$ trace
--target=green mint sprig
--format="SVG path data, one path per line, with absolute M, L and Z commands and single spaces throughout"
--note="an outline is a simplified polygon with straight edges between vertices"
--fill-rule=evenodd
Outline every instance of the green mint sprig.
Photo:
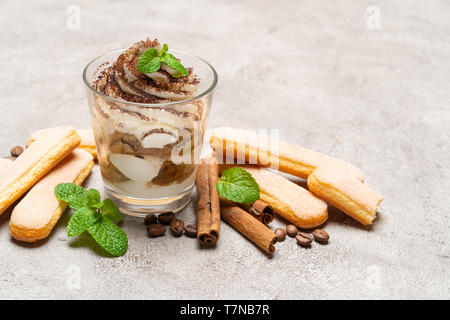
M 55 194 L 58 200 L 66 202 L 70 208 L 74 209 L 74 213 L 68 223 L 66 230 L 69 237 L 73 237 L 78 235 L 87 230 L 97 243 L 109 253 L 114 256 L 120 256 L 124 255 L 128 247 L 128 241 L 125 232 L 117 226 L 114 222 L 118 222 L 123 220 L 122 214 L 112 200 L 108 199 L 101 201 L 100 193 L 95 189 L 86 190 L 80 186 L 72 183 L 65 183 L 55 186 Z
M 165 44 L 160 52 L 155 48 L 151 48 L 144 52 L 140 57 L 137 64 L 137 70 L 142 73 L 152 73 L 158 71 L 162 67 L 162 63 L 164 63 L 172 69 L 178 72 L 171 77 L 177 78 L 188 75 L 186 68 L 182 65 L 178 59 L 168 52 L 168 46 L 169 45 Z
M 260 191 L 259 186 L 255 180 L 249 172 L 241 168 L 237 167 L 233 167 L 226 170 L 222 173 L 221 177 L 216 184 L 216 188 L 220 196 L 227 199 L 237 203 L 252 203 L 256 201 L 260 198 Z

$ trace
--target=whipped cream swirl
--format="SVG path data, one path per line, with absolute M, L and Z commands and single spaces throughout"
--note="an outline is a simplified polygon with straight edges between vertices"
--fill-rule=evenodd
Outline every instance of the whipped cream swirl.
M 160 52 L 162 48 L 157 39 L 153 40 L 147 39 L 136 43 L 120 55 L 112 66 L 104 70 L 92 84 L 94 88 L 108 96 L 118 99 L 132 102 L 147 103 L 161 103 L 185 100 L 196 95 L 200 81 L 197 76 L 193 74 L 193 68 L 187 68 L 188 75 L 178 78 L 172 77 L 179 72 L 163 63 L 161 69 L 155 72 L 147 74 L 143 74 L 137 70 L 137 64 L 140 56 L 146 51 L 151 48 L 155 48 Z

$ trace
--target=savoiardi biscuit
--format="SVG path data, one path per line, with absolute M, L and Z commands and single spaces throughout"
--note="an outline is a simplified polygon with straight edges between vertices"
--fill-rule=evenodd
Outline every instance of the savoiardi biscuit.
M 79 144 L 81 139 L 76 130 L 70 127 L 63 127 L 55 129 L 49 134 L 30 145 L 13 163 L 9 170 L 0 174 L 0 215 L 22 195 L 27 191 L 59 162 L 73 151 Z
M 260 199 L 270 205 L 275 211 L 278 214 L 290 222 L 301 228 L 307 229 L 319 226 L 325 222 L 328 217 L 327 204 L 309 191 L 269 169 L 255 166 L 238 165 L 247 171 L 251 174 L 258 184 L 260 189 Z M 221 172 L 231 165 L 220 165 Z
M 90 173 L 94 165 L 93 157 L 88 152 L 78 149 L 75 150 L 63 160 L 37 183 L 32 188 L 21 201 L 17 204 L 12 212 L 9 225 L 10 233 L 15 239 L 26 242 L 32 242 L 46 238 L 49 234 L 61 216 L 67 206 L 66 202 L 60 201 L 56 198 L 54 190 L 57 185 L 61 183 L 74 183 L 80 186 Z
M 98 158 L 97 150 L 95 140 L 94 134 L 92 129 L 77 129 L 77 131 L 81 138 L 81 142 L 78 148 L 82 149 L 88 152 L 96 159 Z
M 304 148 L 246 130 L 226 127 L 213 129 L 210 139 L 210 145 L 215 151 L 219 159 L 228 157 L 234 158 L 238 164 L 247 163 L 271 168 L 306 179 L 316 168 L 324 166 L 332 166 L 362 182 L 365 181 L 361 170 L 353 165 L 342 160 L 332 157 Z
M 94 135 L 92 129 L 76 129 L 81 138 L 81 141 L 78 147 L 80 149 L 82 149 L 88 152 L 97 160 L 98 157 L 95 140 Z M 44 136 L 56 128 L 46 128 L 33 132 L 29 138 L 27 142 L 27 146 L 31 145 L 34 142 Z
M 342 160 L 322 154 L 275 139 L 244 130 L 231 128 L 219 128 L 213 130 L 210 140 L 210 144 L 220 159 L 231 159 L 235 164 L 248 163 L 268 167 L 306 179 L 310 191 L 316 196 L 344 212 L 366 226 L 370 225 L 376 217 L 376 210 L 383 198 L 380 194 L 363 184 L 364 179 L 363 174 L 358 168 Z M 262 190 L 261 200 L 268 202 L 262 198 L 267 197 L 266 192 Z M 270 188 L 277 189 L 281 187 L 268 184 Z M 280 184 L 274 177 L 273 184 Z M 274 204 L 267 202 L 273 206 Z
M 307 182 L 309 190 L 319 197 L 352 217 L 361 223 L 366 226 L 370 225 L 376 217 L 376 210 L 383 198 L 380 194 L 370 188 L 352 176 L 346 175 L 332 167 L 322 167 L 317 169 L 308 177 Z

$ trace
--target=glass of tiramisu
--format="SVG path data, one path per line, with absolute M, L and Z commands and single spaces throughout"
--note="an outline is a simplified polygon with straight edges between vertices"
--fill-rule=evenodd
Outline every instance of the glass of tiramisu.
M 106 191 L 114 198 L 122 211 L 128 214 L 140 216 L 153 212 L 177 212 L 186 206 L 190 200 L 202 148 L 207 119 L 217 81 L 217 73 L 209 63 L 194 55 L 180 51 L 168 49 L 167 45 L 162 46 L 158 41 L 149 39 L 133 44 L 130 48 L 107 53 L 91 61 L 86 67 L 83 73 L 83 78 L 86 88 L 98 154 L 98 160 Z

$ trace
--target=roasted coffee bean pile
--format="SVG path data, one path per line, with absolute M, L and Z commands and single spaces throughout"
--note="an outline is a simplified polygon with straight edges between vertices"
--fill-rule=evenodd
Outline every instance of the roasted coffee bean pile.
M 190 224 L 185 226 L 184 222 L 176 218 L 174 213 L 170 212 L 166 212 L 158 215 L 151 213 L 145 216 L 144 221 L 145 226 L 149 237 L 153 238 L 157 237 L 164 236 L 167 230 L 166 225 L 169 225 L 169 228 L 173 236 L 177 237 L 181 237 L 183 233 L 187 236 L 193 238 L 197 238 L 197 225 Z
M 144 221 L 147 231 L 149 237 L 154 238 L 164 236 L 169 227 L 171 234 L 175 237 L 180 237 L 184 234 L 189 237 L 193 238 L 197 238 L 197 226 L 193 224 L 185 225 L 183 221 L 176 218 L 175 214 L 171 212 L 166 212 L 158 215 L 151 213 L 145 216 Z M 289 224 L 284 228 L 278 228 L 274 230 L 278 242 L 285 241 L 287 235 L 290 237 L 295 238 L 299 246 L 308 248 L 312 246 L 313 241 L 323 244 L 327 244 L 330 238 L 329 234 L 322 229 L 315 229 L 312 233 L 301 231 L 293 224 Z
M 286 226 L 286 229 L 280 228 L 275 229 L 274 232 L 277 238 L 278 242 L 281 242 L 285 240 L 287 235 L 291 237 L 295 237 L 298 244 L 303 247 L 310 247 L 313 241 L 313 240 L 322 244 L 328 243 L 329 237 L 328 233 L 321 229 L 315 229 L 312 233 L 302 232 L 294 225 L 291 224 Z

